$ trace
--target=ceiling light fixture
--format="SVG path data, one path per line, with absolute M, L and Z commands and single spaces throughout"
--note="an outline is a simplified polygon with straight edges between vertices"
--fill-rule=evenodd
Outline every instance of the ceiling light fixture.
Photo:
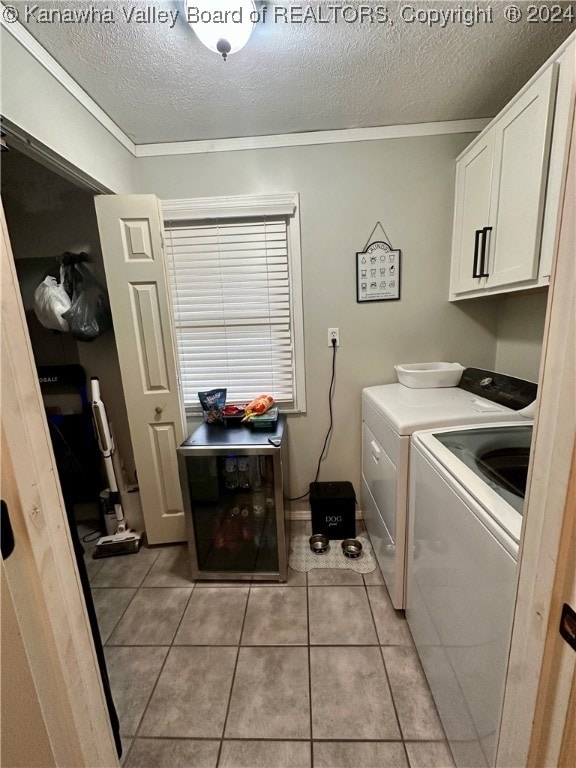
M 225 61 L 228 55 L 235 53 L 243 48 L 250 38 L 254 25 L 260 16 L 253 0 L 186 0 L 186 17 L 188 22 L 201 42 L 209 49 L 221 54 Z

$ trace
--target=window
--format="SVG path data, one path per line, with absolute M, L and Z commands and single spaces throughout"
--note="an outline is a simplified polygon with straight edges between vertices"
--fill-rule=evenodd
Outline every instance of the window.
M 305 407 L 298 195 L 272 195 L 261 197 L 167 201 L 163 202 L 166 250 L 184 404 L 190 410 L 199 408 L 197 392 L 221 386 L 227 387 L 227 402 L 245 403 L 260 393 L 269 393 L 287 410 L 303 411 Z

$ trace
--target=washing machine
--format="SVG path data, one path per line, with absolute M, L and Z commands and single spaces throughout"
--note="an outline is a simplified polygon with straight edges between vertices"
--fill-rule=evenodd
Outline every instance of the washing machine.
M 457 767 L 461 768 L 494 766 L 495 762 L 516 591 L 517 562 L 533 425 L 514 422 L 487 424 L 413 433 L 410 450 L 409 514 L 407 556 L 406 617 Z
M 457 387 L 413 389 L 398 383 L 368 387 L 362 391 L 362 468 L 361 501 L 363 517 L 392 602 L 396 609 L 404 609 L 406 604 L 406 537 L 408 518 L 409 453 L 410 437 L 414 432 L 431 428 L 508 421 L 524 422 L 527 414 L 531 417 L 537 394 L 537 385 L 532 382 L 479 368 L 466 368 Z

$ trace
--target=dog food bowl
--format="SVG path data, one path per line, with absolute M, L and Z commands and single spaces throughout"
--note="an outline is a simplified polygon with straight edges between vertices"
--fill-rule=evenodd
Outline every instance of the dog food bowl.
M 361 542 L 355 539 L 345 539 L 342 543 L 342 547 L 343 553 L 346 557 L 351 558 L 356 558 L 360 556 L 362 552 L 362 546 Z
M 324 554 L 328 550 L 329 546 L 329 540 L 325 535 L 321 534 L 317 534 L 310 537 L 309 541 L 310 549 L 316 554 Z

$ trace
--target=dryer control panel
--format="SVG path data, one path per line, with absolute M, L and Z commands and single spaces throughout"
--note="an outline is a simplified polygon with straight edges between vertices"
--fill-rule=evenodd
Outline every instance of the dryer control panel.
M 459 383 L 459 388 L 503 406 L 516 410 L 521 410 L 536 400 L 538 387 L 536 383 L 499 373 L 477 368 L 466 368 Z

